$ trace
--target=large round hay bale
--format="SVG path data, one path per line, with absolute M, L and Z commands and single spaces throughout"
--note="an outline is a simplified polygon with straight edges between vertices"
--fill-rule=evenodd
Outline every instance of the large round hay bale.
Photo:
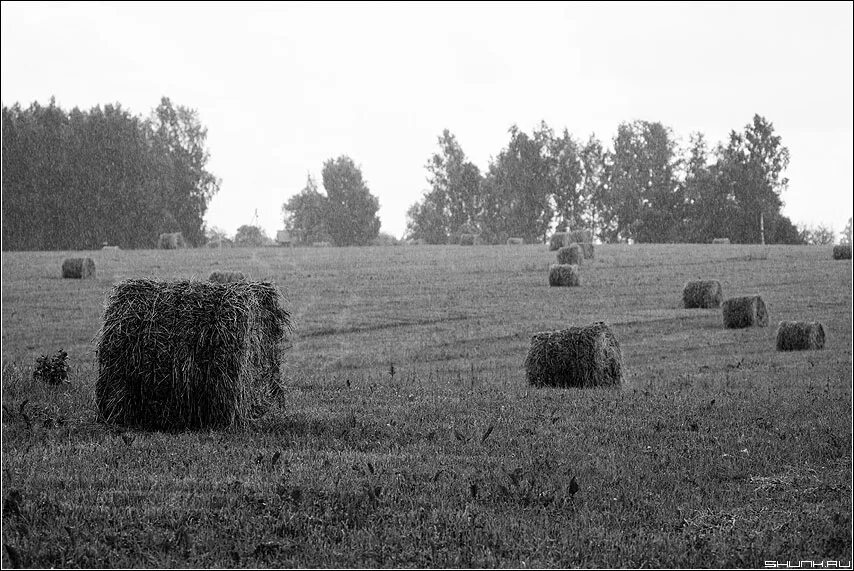
M 507 245 L 524 245 L 525 243 L 524 238 L 520 237 L 509 237 L 506 242 Z
M 239 271 L 233 271 L 215 270 L 210 274 L 209 279 L 210 282 L 223 283 L 228 283 L 244 281 L 247 279 L 244 273 Z
M 107 299 L 103 324 L 97 339 L 98 376 L 95 389 L 96 402 L 101 418 L 108 423 L 150 429 L 174 429 L 240 426 L 261 414 L 281 390 L 281 360 L 291 328 L 291 320 L 280 291 L 274 284 L 265 282 L 240 282 L 225 284 L 195 281 L 163 282 L 145 279 L 132 279 L 117 284 Z
M 583 263 L 584 257 L 582 247 L 576 243 L 570 244 L 572 245 L 562 247 L 557 251 L 557 258 L 558 264 L 565 264 L 580 265 Z
M 460 234 L 459 245 L 466 246 L 472 246 L 476 245 L 477 241 L 477 235 L 468 233 Z
M 578 243 L 583 244 L 588 243 L 592 243 L 593 239 L 593 233 L 589 230 L 576 230 L 568 233 L 567 238 L 568 243 Z
M 722 299 L 722 289 L 720 283 L 715 280 L 699 280 L 686 283 L 682 291 L 683 303 L 684 308 L 716 308 L 720 307 Z
M 712 244 L 719 245 L 727 245 L 731 243 L 729 238 L 715 238 L 712 240 Z
M 622 380 L 622 357 L 619 343 L 608 325 L 603 322 L 598 322 L 587 326 L 537 333 L 532 336 L 531 345 L 525 361 L 527 381 L 534 386 L 577 387 L 589 387 L 619 385 Z
M 95 277 L 95 265 L 93 259 L 86 257 L 88 258 L 69 258 L 64 260 L 62 264 L 62 277 L 67 278 L 86 279 Z
M 568 234 L 565 232 L 556 232 L 551 236 L 549 244 L 549 251 L 555 251 L 569 244 L 568 240 Z
M 549 275 L 549 286 L 568 286 L 570 287 L 580 286 L 580 273 L 578 265 L 560 264 L 554 264 L 550 266 Z
M 158 242 L 158 249 L 177 249 L 186 247 L 186 243 L 181 232 L 177 232 L 173 233 L 163 233 L 159 235 Z
M 842 244 L 840 245 L 835 245 L 833 248 L 833 260 L 847 259 L 851 259 L 851 244 Z
M 757 295 L 726 299 L 722 305 L 722 315 L 725 328 L 742 328 L 754 326 L 764 327 L 768 325 L 768 316 L 766 308 L 761 296 Z
M 587 242 L 578 243 L 581 248 L 582 248 L 584 257 L 586 259 L 594 259 L 594 247 L 593 243 Z
M 780 321 L 778 327 L 776 334 L 776 350 L 781 351 L 806 350 L 818 350 L 823 349 L 825 342 L 825 333 L 823 325 L 819 322 Z

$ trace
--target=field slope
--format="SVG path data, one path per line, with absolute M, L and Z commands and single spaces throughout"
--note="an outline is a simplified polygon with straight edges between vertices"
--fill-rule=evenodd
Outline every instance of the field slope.
M 69 252 L 2 253 L 2 400 L 3 566 L 296 567 L 459 566 L 762 567 L 764 561 L 851 560 L 852 262 L 831 260 L 830 250 L 816 247 L 677 245 L 597 246 L 596 259 L 584 263 L 581 288 L 548 288 L 547 271 L 555 256 L 544 245 L 480 247 L 420 247 L 86 252 L 98 266 L 95 280 L 62 280 L 60 266 Z M 119 432 L 97 423 L 92 393 L 97 373 L 92 340 L 100 326 L 104 297 L 114 282 L 131 277 L 206 278 L 212 270 L 236 270 L 281 284 L 289 299 L 298 332 L 287 355 L 287 393 L 273 411 L 246 432 Z M 523 364 L 532 332 L 599 321 L 611 324 L 623 350 L 625 378 L 621 389 L 572 390 L 534 389 L 526 386 Z M 771 327 L 725 331 L 719 310 L 682 310 L 681 287 L 690 279 L 719 279 L 726 297 L 760 293 L 768 306 Z M 774 351 L 774 326 L 782 320 L 821 320 L 827 329 L 827 345 L 823 351 L 783 353 Z M 56 388 L 31 381 L 34 358 L 61 348 L 70 353 L 70 383 Z

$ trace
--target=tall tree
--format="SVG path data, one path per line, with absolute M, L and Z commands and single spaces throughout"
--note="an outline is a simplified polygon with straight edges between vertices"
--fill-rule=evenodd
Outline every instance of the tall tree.
M 308 174 L 306 185 L 299 193 L 291 197 L 283 206 L 285 226 L 292 234 L 296 242 L 306 244 L 314 242 L 331 240 L 326 223 L 326 219 L 328 208 L 328 200 L 323 194 L 319 192 L 316 183 L 312 177 Z
M 168 97 L 163 97 L 154 112 L 154 122 L 157 144 L 170 159 L 168 166 L 172 192 L 167 199 L 167 207 L 175 226 L 163 230 L 180 230 L 187 241 L 195 246 L 204 243 L 204 217 L 209 200 L 219 189 L 219 180 L 206 169 L 209 153 L 206 147 L 207 129 L 201 125 L 196 111 L 182 106 L 174 107 Z
M 483 224 L 485 232 L 495 241 L 500 241 L 509 236 L 523 237 L 529 243 L 544 241 L 553 218 L 554 211 L 551 201 L 555 193 L 555 180 L 553 176 L 552 161 L 548 154 L 554 135 L 544 122 L 530 137 L 515 126 L 510 127 L 510 141 L 507 146 L 490 165 L 485 183 L 489 196 L 484 202 Z
M 595 135 L 591 134 L 587 141 L 579 150 L 579 156 L 582 168 L 582 179 L 579 191 L 583 198 L 582 202 L 585 206 L 582 218 L 582 225 L 590 229 L 593 233 L 601 238 L 600 232 L 605 225 L 604 220 L 609 207 L 605 199 L 607 193 L 606 154 L 601 142 Z
M 720 148 L 718 161 L 721 181 L 738 205 L 739 214 L 733 225 L 733 237 L 737 242 L 758 243 L 762 239 L 761 229 L 764 224 L 766 237 L 775 235 L 775 226 L 780 217 L 781 195 L 787 188 L 788 180 L 783 174 L 790 161 L 789 151 L 782 143 L 781 137 L 774 132 L 773 124 L 757 113 L 741 133 L 732 130 L 727 146 Z
M 448 240 L 447 220 L 445 215 L 444 200 L 444 195 L 433 189 L 425 195 L 422 200 L 410 206 L 407 212 L 407 239 L 422 240 L 429 244 L 445 244 Z
M 379 209 L 379 200 L 371 194 L 363 179 L 361 171 L 349 157 L 342 156 L 334 160 L 330 159 L 324 163 L 322 178 L 328 201 L 328 206 L 326 218 L 327 229 L 334 243 L 339 246 L 366 245 L 378 235 L 380 223 L 377 213 Z
M 583 192 L 584 178 L 584 164 L 579 146 L 565 128 L 561 137 L 552 137 L 549 143 L 548 153 L 552 163 L 552 173 L 554 193 L 555 211 L 559 224 L 566 225 L 573 229 L 581 228 L 587 226 L 586 214 L 589 208 L 588 203 L 589 197 Z

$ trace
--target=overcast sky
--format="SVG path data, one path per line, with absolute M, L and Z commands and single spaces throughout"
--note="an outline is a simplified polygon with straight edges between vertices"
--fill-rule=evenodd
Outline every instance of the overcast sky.
M 663 122 L 685 145 L 691 132 L 702 131 L 712 144 L 725 139 L 731 129 L 742 129 L 757 112 L 771 121 L 791 154 L 784 211 L 795 223 L 828 224 L 841 232 L 852 212 L 854 133 L 852 126 L 852 3 L 516 3 L 428 4 L 406 3 L 62 3 L 2 2 L 2 103 L 47 103 L 52 94 L 64 109 L 119 102 L 133 113 L 147 116 L 165 94 L 175 103 L 195 109 L 208 130 L 209 169 L 222 180 L 221 190 L 210 203 L 206 222 L 232 233 L 255 216 L 271 236 L 282 225 L 281 204 L 304 187 L 308 172 L 319 180 L 324 160 L 348 154 L 360 167 L 371 192 L 380 198 L 382 230 L 399 237 L 405 232 L 405 210 L 427 190 L 425 165 L 445 127 L 455 134 L 469 158 L 483 171 L 509 140 L 508 128 L 515 124 L 528 133 L 543 119 L 557 132 L 566 128 L 580 140 L 594 133 L 609 145 L 620 122 L 638 119 Z

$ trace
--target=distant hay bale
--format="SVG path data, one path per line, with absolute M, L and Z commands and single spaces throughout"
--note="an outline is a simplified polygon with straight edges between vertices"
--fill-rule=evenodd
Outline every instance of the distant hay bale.
M 835 245 L 833 248 L 833 260 L 847 259 L 851 259 L 851 244 L 842 244 L 840 245 Z
M 566 286 L 571 287 L 580 286 L 580 272 L 577 265 L 561 264 L 554 264 L 550 266 L 549 275 L 549 286 Z
M 62 277 L 67 278 L 86 279 L 95 277 L 95 266 L 94 261 L 90 258 L 68 258 L 63 261 L 62 266 Z
M 478 240 L 477 235 L 468 233 L 460 234 L 459 245 L 464 246 L 473 246 L 477 244 Z
M 312 242 L 311 246 L 314 247 L 322 247 L 320 248 L 327 247 L 331 247 L 331 243 L 327 241 L 314 241 L 316 242 Z
M 593 243 L 589 242 L 583 242 L 577 244 L 582 248 L 584 257 L 586 259 L 594 259 L 594 247 Z
M 120 247 L 116 245 L 104 245 L 103 244 L 102 249 L 103 250 L 115 251 L 120 250 Z
M 524 239 L 520 237 L 509 237 L 506 242 L 507 245 L 524 245 L 525 243 Z
M 549 244 L 549 251 L 554 251 L 569 244 L 568 240 L 568 236 L 566 232 L 556 232 L 551 236 Z
M 726 299 L 722 305 L 722 315 L 725 328 L 742 328 L 754 326 L 764 327 L 768 325 L 768 316 L 766 308 L 761 296 L 757 295 Z
M 823 325 L 817 322 L 779 321 L 778 328 L 776 334 L 776 350 L 781 351 L 806 350 L 818 350 L 823 349 L 825 342 L 825 333 Z
M 576 230 L 574 231 L 568 232 L 567 239 L 567 243 L 577 243 L 581 244 L 593 242 L 593 233 L 589 230 Z
M 186 247 L 186 243 L 181 232 L 176 232 L 174 233 L 163 233 L 159 235 L 158 244 L 158 249 L 177 249 Z
M 97 337 L 98 376 L 95 389 L 96 402 L 101 418 L 108 423 L 150 429 L 176 429 L 241 426 L 262 414 L 282 388 L 281 377 L 282 356 L 291 328 L 291 320 L 280 291 L 274 284 L 266 282 L 240 282 L 225 284 L 195 281 L 163 282 L 145 279 L 132 279 L 116 284 L 107 300 L 103 325 Z
M 720 307 L 722 299 L 722 289 L 720 283 L 715 280 L 700 280 L 686 283 L 682 291 L 683 303 L 684 308 L 715 308 Z
M 210 282 L 223 283 L 228 283 L 244 281 L 247 279 L 244 273 L 239 271 L 227 271 L 215 270 L 210 274 L 209 279 Z
M 576 243 L 570 244 L 572 245 L 562 247 L 557 251 L 557 258 L 558 264 L 582 265 L 584 258 L 582 247 Z
M 578 388 L 619 385 L 622 380 L 622 357 L 619 343 L 608 325 L 603 322 L 598 322 L 587 326 L 570 328 L 562 330 L 536 333 L 532 336 L 531 345 L 525 361 L 527 380 L 532 386 L 574 387 Z
M 731 243 L 729 238 L 715 238 L 712 240 L 712 244 L 729 244 Z

